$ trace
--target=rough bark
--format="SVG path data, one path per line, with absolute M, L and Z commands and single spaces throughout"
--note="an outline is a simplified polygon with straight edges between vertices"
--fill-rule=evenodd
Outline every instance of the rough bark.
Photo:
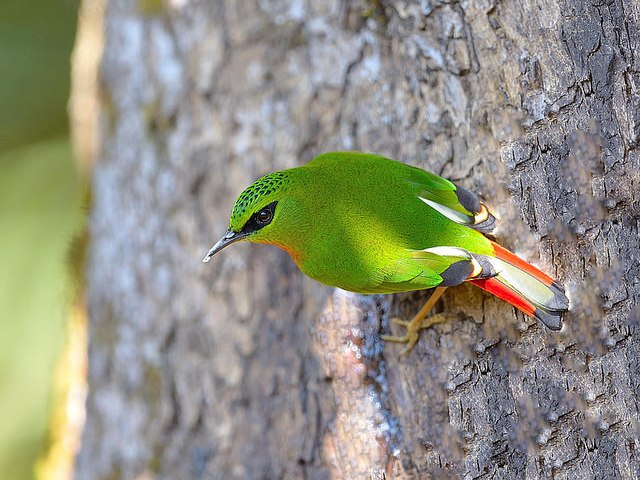
M 392 1 L 174 0 L 169 2 L 110 0 L 107 5 L 101 78 L 101 145 L 94 172 L 88 293 L 90 316 L 90 364 L 87 421 L 77 465 L 77 478 L 404 478 L 633 478 L 640 475 L 640 416 L 639 263 L 640 5 L 634 1 Z M 457 318 L 426 331 L 410 356 L 398 359 L 398 346 L 382 344 L 376 336 L 392 316 L 410 316 L 429 293 L 366 297 L 335 291 L 304 278 L 285 254 L 270 247 L 236 245 L 207 265 L 199 263 L 204 251 L 224 232 L 235 195 L 260 174 L 304 163 L 316 154 L 335 149 L 373 151 L 438 172 L 483 195 L 502 220 L 497 239 L 566 283 L 573 304 L 564 330 L 555 334 L 470 285 L 448 290 L 439 306 Z

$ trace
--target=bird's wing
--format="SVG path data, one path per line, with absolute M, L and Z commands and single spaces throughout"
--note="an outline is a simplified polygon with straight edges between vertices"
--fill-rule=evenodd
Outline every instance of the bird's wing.
M 457 185 L 450 181 L 432 173 L 413 167 L 408 181 L 411 189 L 422 201 L 443 215 L 456 223 L 463 224 L 480 231 L 487 233 L 493 230 L 495 223 L 495 218 L 488 209 L 475 194 Z
M 373 154 L 367 154 L 356 152 L 330 152 L 317 157 L 309 163 L 308 167 L 322 167 L 332 170 L 340 167 L 349 169 L 345 177 L 353 180 L 352 175 L 361 175 L 365 172 L 380 182 L 385 178 L 384 173 L 394 172 L 394 180 L 407 181 L 410 191 L 432 208 L 456 223 L 463 224 L 480 231 L 487 233 L 493 230 L 495 223 L 495 218 L 475 194 L 433 173 Z
M 470 252 L 458 247 L 436 247 L 428 249 L 409 252 L 409 255 L 392 263 L 383 281 L 380 291 L 391 292 L 417 289 L 432 288 L 438 286 L 451 286 L 460 284 L 465 281 L 483 275 L 483 269 L 476 258 Z

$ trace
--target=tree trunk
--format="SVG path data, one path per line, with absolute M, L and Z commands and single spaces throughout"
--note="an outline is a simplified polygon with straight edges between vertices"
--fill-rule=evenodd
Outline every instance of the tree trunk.
M 424 1 L 143 0 L 107 2 L 101 77 L 100 149 L 95 162 L 87 295 L 91 320 L 87 420 L 76 472 L 78 478 L 493 478 L 634 478 L 640 475 L 640 414 L 639 263 L 640 3 L 630 0 L 598 2 L 537 0 L 448 2 Z M 471 285 L 448 289 L 438 307 L 456 317 L 425 332 L 412 354 L 399 359 L 399 347 L 378 340 L 393 316 L 411 317 L 430 292 L 367 297 L 330 289 L 305 278 L 285 253 L 270 247 L 235 245 L 206 265 L 199 262 L 209 246 L 225 232 L 232 203 L 241 190 L 264 173 L 305 163 L 321 152 L 346 149 L 379 153 L 442 174 L 481 194 L 501 219 L 496 239 L 565 283 L 573 306 L 560 333 L 553 332 Z

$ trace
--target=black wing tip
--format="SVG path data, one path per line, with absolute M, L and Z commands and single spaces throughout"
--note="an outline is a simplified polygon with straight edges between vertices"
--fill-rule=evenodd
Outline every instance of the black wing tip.
M 481 203 L 479 199 L 476 194 L 454 183 L 456 188 L 455 193 L 459 203 L 461 205 L 470 212 L 476 213 L 480 212 L 481 208 Z
M 495 218 L 488 209 L 480 200 L 476 194 L 456 184 L 456 194 L 459 204 L 475 216 L 474 220 L 476 223 L 468 226 L 483 233 L 490 233 L 495 227 L 496 220 Z M 485 217 L 486 214 L 486 218 L 483 218 L 478 221 L 478 216 Z
M 442 278 L 442 281 L 439 286 L 453 286 L 458 285 L 469 279 L 469 278 L 473 272 L 473 263 L 469 260 L 465 259 L 453 263 L 445 270 L 439 274 Z
M 496 218 L 488 211 L 487 213 L 488 215 L 486 219 L 478 223 L 470 226 L 474 229 L 479 231 L 483 233 L 490 233 L 494 230 L 496 222 Z

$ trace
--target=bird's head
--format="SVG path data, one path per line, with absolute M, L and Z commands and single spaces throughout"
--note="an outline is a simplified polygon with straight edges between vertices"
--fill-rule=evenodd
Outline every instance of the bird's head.
M 264 243 L 271 243 L 283 247 L 282 243 L 278 241 L 286 227 L 287 222 L 281 219 L 286 216 L 286 211 L 290 210 L 290 199 L 286 194 L 290 180 L 290 171 L 283 171 L 269 174 L 259 179 L 242 192 L 236 201 L 231 214 L 229 228 L 225 235 L 209 250 L 203 261 L 208 262 L 212 256 L 227 246 L 241 240 Z

